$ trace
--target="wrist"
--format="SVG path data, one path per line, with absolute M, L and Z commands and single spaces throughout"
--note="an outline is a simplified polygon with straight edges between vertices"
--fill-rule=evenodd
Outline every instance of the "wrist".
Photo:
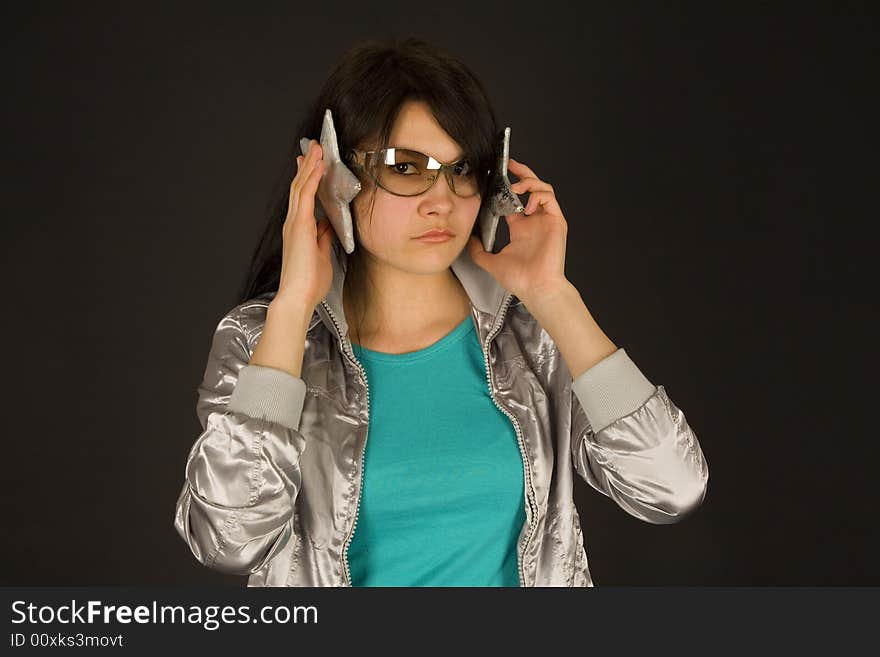
M 283 318 L 284 323 L 289 323 L 307 329 L 314 312 L 314 307 L 310 307 L 307 302 L 296 299 L 280 297 L 275 296 L 269 304 L 267 310 L 267 317 L 279 317 Z
M 581 300 L 580 291 L 566 278 L 558 282 L 533 291 L 525 298 L 520 298 L 528 310 L 535 316 L 542 315 L 552 311 L 560 306 L 564 306 L 574 300 Z

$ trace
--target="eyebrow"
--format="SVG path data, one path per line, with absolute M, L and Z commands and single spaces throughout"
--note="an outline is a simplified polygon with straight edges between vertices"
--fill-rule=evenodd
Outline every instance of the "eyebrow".
M 429 154 L 419 148 L 408 146 L 389 146 L 389 148 L 396 148 L 404 150 L 410 150 L 425 154 Z M 463 151 L 459 151 L 459 154 L 454 157 L 449 163 L 455 163 L 467 156 Z M 431 157 L 435 157 L 432 154 Z M 436 157 L 433 159 L 437 159 Z

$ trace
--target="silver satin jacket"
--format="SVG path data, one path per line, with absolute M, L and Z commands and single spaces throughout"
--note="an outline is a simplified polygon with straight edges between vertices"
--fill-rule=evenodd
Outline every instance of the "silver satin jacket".
M 333 241 L 334 282 L 326 298 L 317 305 L 308 329 L 300 379 L 278 369 L 247 364 L 260 338 L 272 292 L 250 300 L 230 310 L 216 328 L 198 396 L 197 413 L 203 430 L 190 450 L 185 469 L 185 481 L 176 504 L 174 525 L 199 563 L 219 571 L 248 576 L 248 586 L 351 586 L 347 550 L 356 528 L 369 423 L 369 389 L 364 369 L 353 353 L 342 305 L 344 250 Z M 517 298 L 504 290 L 489 273 L 476 265 L 465 248 L 451 267 L 472 301 L 472 317 L 483 348 L 489 394 L 515 428 L 523 460 L 525 522 L 517 542 L 520 586 L 593 586 L 573 493 L 573 472 L 634 517 L 655 524 L 676 522 L 702 504 L 707 489 L 708 465 L 696 436 L 662 385 L 653 386 L 621 347 L 573 381 L 554 341 Z

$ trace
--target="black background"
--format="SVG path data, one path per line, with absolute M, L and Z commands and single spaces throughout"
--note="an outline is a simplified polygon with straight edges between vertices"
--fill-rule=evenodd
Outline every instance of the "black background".
M 194 406 L 213 329 L 233 305 L 298 119 L 341 53 L 360 38 L 419 35 L 463 58 L 485 82 L 501 122 L 512 127 L 511 154 L 552 184 L 569 225 L 566 271 L 602 328 L 655 384 L 663 384 L 698 436 L 710 467 L 708 496 L 697 512 L 676 525 L 656 526 L 636 520 L 577 478 L 575 489 L 593 581 L 600 585 L 880 585 L 877 526 L 875 389 L 877 309 L 874 268 L 877 176 L 876 19 L 863 4 L 833 3 L 821 14 L 804 4 L 588 3 L 577 6 L 382 2 L 350 8 L 322 3 L 258 3 L 229 11 L 216 4 L 28 3 L 3 9 L 4 233 L 2 584 L 152 585 L 246 583 L 198 565 L 173 527 L 174 504 L 184 480 L 184 461 L 200 430 Z M 508 240 L 502 220 L 498 242 Z

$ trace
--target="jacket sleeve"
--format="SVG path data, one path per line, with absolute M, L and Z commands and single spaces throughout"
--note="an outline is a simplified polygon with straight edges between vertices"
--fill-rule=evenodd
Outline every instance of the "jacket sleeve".
M 632 516 L 653 524 L 664 524 L 676 522 L 700 506 L 707 492 L 708 465 L 697 438 L 680 409 L 671 401 L 662 385 L 654 387 L 621 347 L 571 382 L 571 450 L 575 470 L 590 486 L 612 499 Z M 566 368 L 561 368 L 570 382 L 571 376 Z
M 174 526 L 198 561 L 206 566 L 226 573 L 246 575 L 257 571 L 282 549 L 291 537 L 294 502 L 301 487 L 300 457 L 307 444 L 298 429 L 306 388 L 304 380 L 281 370 L 249 364 L 250 350 L 239 310 L 234 309 L 220 321 L 215 331 L 203 380 L 198 389 L 197 413 L 202 429 L 189 453 L 185 469 L 185 481 L 176 503 Z

